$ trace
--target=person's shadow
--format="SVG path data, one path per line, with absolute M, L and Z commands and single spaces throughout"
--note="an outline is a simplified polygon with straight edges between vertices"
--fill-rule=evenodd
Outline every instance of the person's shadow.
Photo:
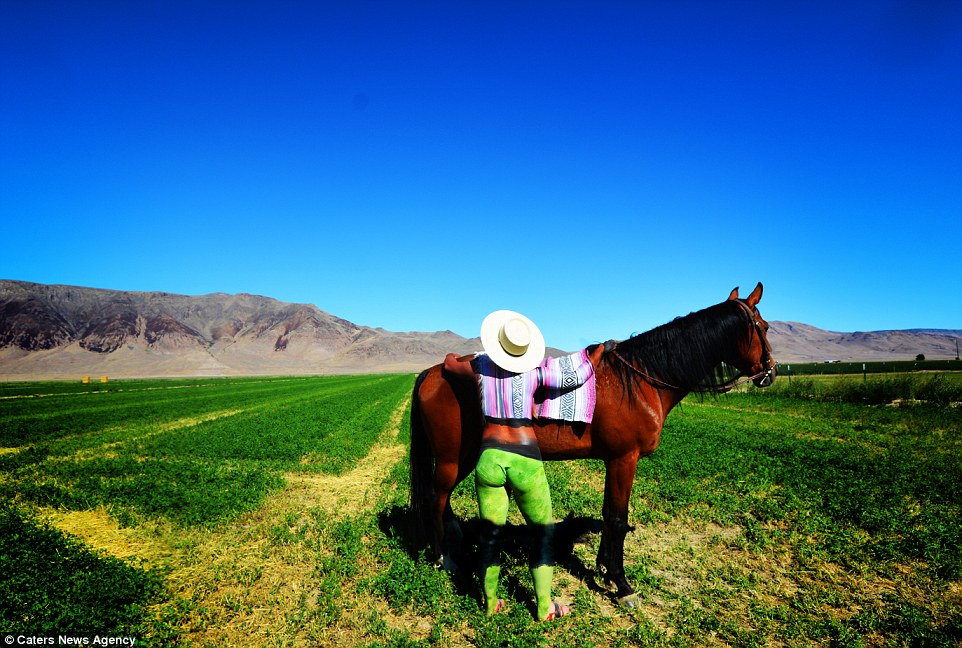
M 594 567 L 584 563 L 574 552 L 574 546 L 587 543 L 589 534 L 602 532 L 603 522 L 599 519 L 569 515 L 563 520 L 556 522 L 552 545 L 554 562 L 594 591 L 602 592 L 607 591 L 596 583 Z M 451 574 L 452 581 L 460 595 L 472 596 L 480 600 L 478 545 L 481 527 L 481 520 L 477 517 L 458 521 L 463 534 L 459 552 L 453 557 L 459 568 Z M 423 530 L 412 529 L 409 508 L 400 506 L 395 506 L 380 513 L 378 517 L 378 526 L 385 535 L 399 540 L 410 557 L 415 560 L 423 560 L 423 549 L 416 539 L 423 536 Z M 500 545 L 503 561 L 514 560 L 526 566 L 533 551 L 534 536 L 526 526 L 508 523 L 500 534 Z M 523 587 L 530 587 L 530 582 L 523 585 L 516 577 L 509 575 L 507 579 L 507 590 L 514 598 L 524 598 Z

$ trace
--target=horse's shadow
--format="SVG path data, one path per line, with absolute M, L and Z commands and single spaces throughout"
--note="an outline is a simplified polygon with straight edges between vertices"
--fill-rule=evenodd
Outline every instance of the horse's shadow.
M 602 520 L 586 517 L 569 516 L 556 523 L 552 543 L 554 563 L 585 584 L 588 588 L 598 592 L 606 592 L 595 580 L 596 570 L 584 563 L 574 550 L 577 545 L 588 543 L 590 534 L 602 532 Z M 480 593 L 478 575 L 480 568 L 478 549 L 481 526 L 480 518 L 474 518 L 458 521 L 463 535 L 459 549 L 453 557 L 458 567 L 450 576 L 459 594 L 479 597 Z M 399 540 L 410 557 L 415 560 L 424 559 L 424 548 L 418 539 L 423 536 L 423 530 L 413 529 L 409 508 L 400 506 L 395 506 L 378 514 L 378 526 L 385 535 Z M 499 536 L 503 562 L 513 561 L 526 566 L 532 553 L 534 538 L 527 526 L 508 523 Z M 512 596 L 524 598 L 523 588 L 530 587 L 530 583 L 523 584 L 509 573 L 507 577 L 507 590 Z

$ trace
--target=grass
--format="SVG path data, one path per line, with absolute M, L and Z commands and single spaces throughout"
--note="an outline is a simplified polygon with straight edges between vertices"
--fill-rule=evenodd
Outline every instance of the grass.
M 925 405 L 894 407 L 831 403 L 752 393 L 731 395 L 707 402 L 687 401 L 670 416 L 658 451 L 639 465 L 632 500 L 632 522 L 639 527 L 629 536 L 626 563 L 645 603 L 625 641 L 655 645 L 767 645 L 957 645 L 962 639 L 962 483 L 960 419 L 956 408 Z M 590 461 L 548 465 L 557 516 L 596 515 L 600 509 L 603 467 Z M 570 574 L 588 573 L 597 549 L 597 538 L 585 547 L 576 547 L 566 566 Z M 473 505 L 469 492 L 463 492 L 462 512 L 469 515 Z M 605 642 L 621 635 L 605 629 Z
M 4 503 L 0 508 L 0 571 L 4 576 L 0 581 L 0 619 L 4 620 L 3 632 L 20 635 L 37 636 L 54 635 L 66 628 L 78 635 L 146 633 L 162 636 L 166 629 L 148 614 L 147 607 L 158 599 L 163 591 L 162 580 L 151 572 L 105 553 L 94 551 L 28 513 Z M 84 601 L 84 606 L 75 605 L 78 600 Z
M 468 570 L 453 576 L 428 565 L 408 544 L 406 438 L 411 376 L 382 380 L 368 378 L 216 381 L 195 385 L 157 381 L 95 393 L 33 385 L 56 396 L 33 397 L 29 388 L 0 404 L 0 488 L 9 504 L 0 517 L 17 531 L 0 539 L 0 600 L 34 611 L 30 626 L 22 612 L 0 606 L 0 632 L 76 631 L 138 635 L 138 645 L 591 646 L 818 646 L 954 646 L 962 642 L 962 433 L 958 408 L 928 399 L 903 400 L 900 407 L 787 389 L 783 379 L 773 388 L 685 402 L 670 415 L 658 451 L 638 465 L 625 564 L 642 600 L 639 609 L 624 609 L 593 576 L 604 478 L 603 466 L 595 460 L 547 464 L 558 525 L 555 585 L 557 598 L 574 605 L 575 615 L 547 625 L 533 621 L 522 521 L 513 506 L 501 591 L 508 602 L 506 613 L 488 619 L 480 611 L 478 578 Z M 477 509 L 470 483 L 460 486 L 453 499 L 471 549 Z M 339 411 L 335 394 L 356 394 L 358 405 Z M 41 563 L 61 574 L 49 588 Z M 26 544 L 3 539 L 25 536 L 49 539 Z M 88 586 L 99 579 L 115 584 L 103 591 Z M 36 421 L 37 440 L 28 439 Z
M 815 401 L 877 405 L 917 401 L 943 406 L 949 406 L 962 402 L 962 373 L 943 373 L 911 374 L 904 373 L 885 375 L 830 375 L 781 378 L 768 390 L 751 390 L 758 396 L 782 397 Z

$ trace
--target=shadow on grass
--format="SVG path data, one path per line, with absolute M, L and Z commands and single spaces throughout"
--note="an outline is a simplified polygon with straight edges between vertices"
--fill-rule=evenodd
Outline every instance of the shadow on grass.
M 589 535 L 602 532 L 603 522 L 599 519 L 570 516 L 556 523 L 552 546 L 555 565 L 563 567 L 569 574 L 585 583 L 589 589 L 602 593 L 609 592 L 595 582 L 596 570 L 585 563 L 574 553 L 575 546 L 587 543 Z M 449 574 L 459 594 L 479 599 L 480 593 L 478 574 L 480 567 L 478 552 L 481 523 L 479 518 L 457 521 L 462 537 L 452 555 L 457 568 Z M 424 544 L 425 530 L 415 528 L 408 507 L 394 506 L 378 514 L 378 526 L 385 535 L 398 541 L 413 560 L 430 560 L 428 548 Z M 508 523 L 501 534 L 500 544 L 503 565 L 514 562 L 526 566 L 533 551 L 533 536 L 527 526 Z M 507 576 L 507 592 L 518 601 L 524 599 L 531 583 L 521 581 L 511 574 L 525 572 L 512 569 Z

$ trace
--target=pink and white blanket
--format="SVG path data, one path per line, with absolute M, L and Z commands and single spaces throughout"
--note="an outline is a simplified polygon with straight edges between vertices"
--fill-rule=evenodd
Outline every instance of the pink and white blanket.
M 552 373 L 558 372 L 564 375 L 563 386 L 558 388 L 540 388 L 536 394 L 536 414 L 538 418 L 574 422 L 591 423 L 596 399 L 595 375 L 592 369 L 588 379 L 579 385 L 579 374 L 583 375 L 590 364 L 586 351 L 556 358 L 548 357 L 542 362 L 542 366 Z

